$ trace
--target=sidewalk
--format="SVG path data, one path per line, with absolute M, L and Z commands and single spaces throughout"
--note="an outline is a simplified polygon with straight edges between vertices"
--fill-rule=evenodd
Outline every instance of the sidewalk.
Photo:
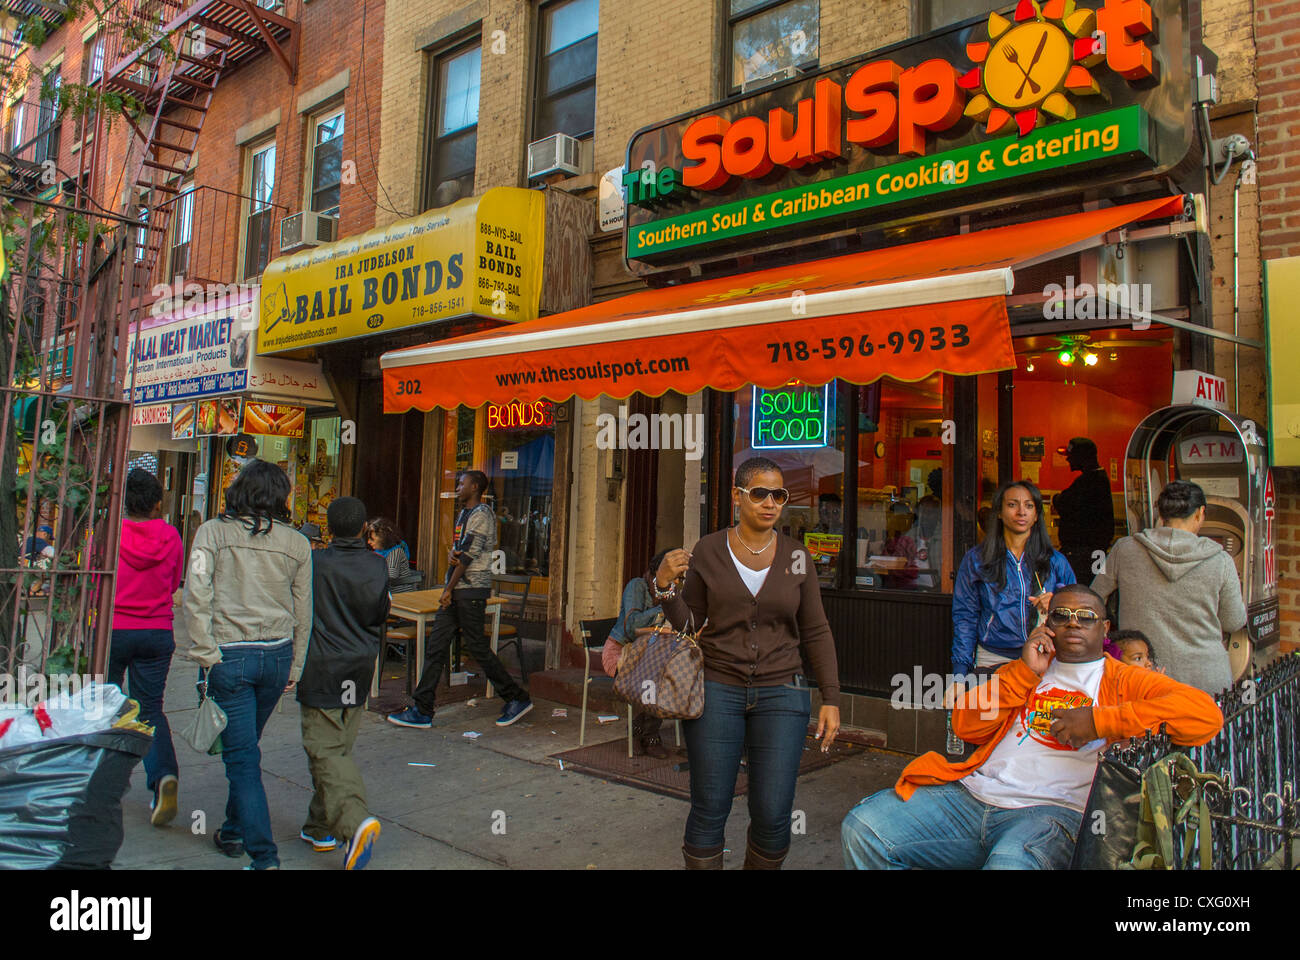
M 553 703 L 538 700 L 528 716 L 507 729 L 493 726 L 502 703 L 499 699 L 440 707 L 431 730 L 400 729 L 367 711 L 354 749 L 366 784 L 371 812 L 383 822 L 372 869 L 547 869 L 681 869 L 680 845 L 688 803 L 561 769 L 546 755 L 578 745 L 578 708 L 568 707 L 568 718 L 551 718 Z M 165 701 L 180 766 L 179 816 L 167 829 L 151 827 L 143 767 L 137 767 L 123 802 L 124 840 L 114 868 L 241 869 L 249 860 L 227 858 L 215 849 L 210 836 L 222 822 L 227 789 L 221 760 L 197 754 L 178 736 L 196 705 L 197 667 L 181 654 L 187 645 L 179 633 Z M 840 869 L 839 827 L 844 814 L 861 798 L 892 783 L 909 758 L 873 749 L 800 778 L 794 808 L 805 813 L 806 834 L 794 837 L 786 866 L 792 868 Z M 342 853 L 315 853 L 298 836 L 312 788 L 301 740 L 298 705 L 289 694 L 268 723 L 262 739 L 263 777 L 283 869 L 339 869 Z M 742 863 L 748 819 L 744 798 L 738 799 L 728 826 L 728 868 Z M 588 715 L 587 743 L 621 738 L 622 724 L 601 727 Z M 467 730 L 483 734 L 477 741 L 462 737 Z

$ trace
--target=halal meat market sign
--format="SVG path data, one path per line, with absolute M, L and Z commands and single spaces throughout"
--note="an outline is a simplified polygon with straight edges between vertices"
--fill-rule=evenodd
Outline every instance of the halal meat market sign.
M 1092 6 L 1068 0 L 1023 1 L 976 24 L 956 27 L 639 132 L 630 143 L 623 188 L 630 208 L 625 227 L 627 260 L 634 271 L 645 272 L 703 254 L 755 245 L 756 234 L 824 232 L 838 223 L 861 223 L 887 207 L 894 216 L 909 208 L 948 203 L 950 194 L 981 189 L 988 194 L 1057 189 L 1100 166 L 1111 176 L 1125 162 L 1132 176 L 1166 171 L 1183 158 L 1190 143 L 1186 26 L 1178 0 L 1104 0 Z

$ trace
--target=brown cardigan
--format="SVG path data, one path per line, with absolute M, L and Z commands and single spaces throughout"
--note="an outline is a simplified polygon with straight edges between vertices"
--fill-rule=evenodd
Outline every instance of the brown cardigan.
M 684 585 L 674 598 L 661 602 L 666 616 L 676 629 L 709 622 L 700 639 L 706 680 L 740 686 L 774 686 L 792 683 L 793 676 L 802 672 L 805 657 L 817 681 L 824 705 L 839 706 L 838 666 L 833 638 L 823 609 L 815 565 L 805 546 L 779 533 L 775 558 L 758 596 L 752 596 L 734 565 L 725 529 L 702 537 L 695 545 Z M 791 573 L 797 553 L 803 555 L 804 573 Z

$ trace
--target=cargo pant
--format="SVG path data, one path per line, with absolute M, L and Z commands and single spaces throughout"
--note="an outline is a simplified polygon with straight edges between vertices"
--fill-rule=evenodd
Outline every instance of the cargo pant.
M 352 754 L 364 707 L 321 709 L 301 705 L 301 716 L 303 745 L 308 757 L 314 789 L 303 830 L 307 835 L 320 839 L 332 834 L 340 843 L 347 843 L 365 818 L 369 817 L 363 780 Z

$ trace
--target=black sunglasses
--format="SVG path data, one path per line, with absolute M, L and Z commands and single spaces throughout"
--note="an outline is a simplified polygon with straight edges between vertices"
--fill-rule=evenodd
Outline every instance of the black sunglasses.
M 737 485 L 736 489 L 747 494 L 753 504 L 762 504 L 770 495 L 777 506 L 783 506 L 789 499 L 789 492 L 787 488 L 775 488 L 759 487 L 747 488 Z

